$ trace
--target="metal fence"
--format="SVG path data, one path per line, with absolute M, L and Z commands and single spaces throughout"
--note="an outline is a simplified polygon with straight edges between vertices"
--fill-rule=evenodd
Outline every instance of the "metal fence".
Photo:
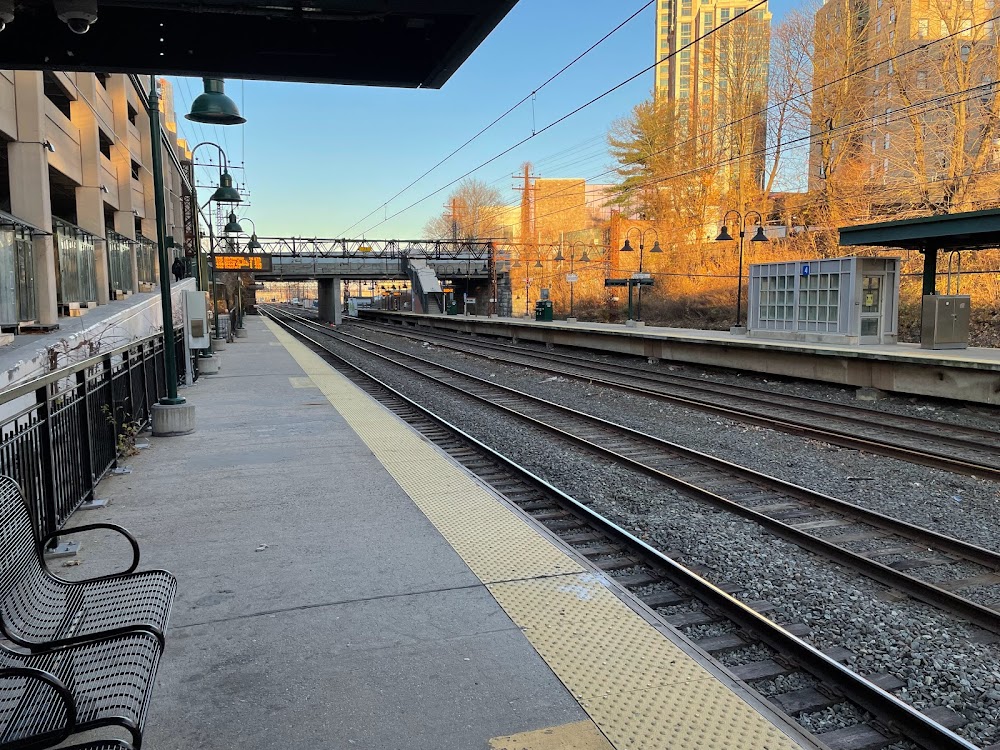
M 0 473 L 13 477 L 23 489 L 37 531 L 42 535 L 58 530 L 82 503 L 95 497 L 96 484 L 117 465 L 119 437 L 146 427 L 151 419 L 151 408 L 166 391 L 163 336 L 156 334 L 0 393 Z M 178 377 L 183 380 L 188 363 L 185 359 L 182 332 L 176 334 Z

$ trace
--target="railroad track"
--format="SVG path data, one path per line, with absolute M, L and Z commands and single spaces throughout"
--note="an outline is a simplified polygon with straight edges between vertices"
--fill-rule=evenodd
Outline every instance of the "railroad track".
M 842 648 L 823 653 L 802 640 L 809 628 L 797 623 L 777 625 L 763 615 L 773 607 L 767 602 L 741 602 L 730 594 L 739 592 L 738 587 L 712 584 L 677 560 L 661 552 L 436 415 L 332 351 L 326 344 L 300 330 L 306 324 L 327 334 L 327 330 L 281 311 L 262 308 L 266 315 L 319 350 L 345 376 L 558 537 L 682 633 L 693 633 L 692 641 L 711 656 L 727 659 L 725 669 L 750 686 L 769 686 L 778 677 L 793 678 L 801 686 L 784 692 L 771 690 L 763 699 L 794 718 L 846 704 L 866 719 L 854 725 L 817 735 L 824 747 L 844 750 L 883 748 L 904 739 L 929 750 L 972 750 L 976 747 L 953 732 L 966 722 L 963 716 L 940 706 L 922 714 L 890 693 L 904 684 L 889 674 L 861 676 L 842 664 L 851 654 Z M 707 625 L 726 632 L 701 638 L 698 632 Z
M 410 330 L 367 322 L 358 322 L 353 325 L 512 365 L 543 371 L 661 400 L 725 417 L 835 444 L 980 478 L 1000 480 L 1000 432 L 873 410 L 834 402 L 766 391 L 757 388 L 705 381 L 695 377 L 657 372 L 626 365 L 604 363 L 571 354 L 544 351 L 495 342 L 486 342 L 455 334 Z
M 623 426 L 500 385 L 389 347 L 322 326 L 304 318 L 283 313 L 287 318 L 405 370 L 556 435 L 605 458 L 658 479 L 688 495 L 745 518 L 798 546 L 853 569 L 869 578 L 993 632 L 1000 633 L 1000 610 L 959 594 L 1000 583 L 1000 553 L 911 524 Z M 940 566 L 954 566 L 961 571 L 949 579 L 931 582 L 920 579 L 919 573 L 933 567 L 936 579 L 942 578 Z M 867 551 L 856 551 L 847 546 L 858 542 Z

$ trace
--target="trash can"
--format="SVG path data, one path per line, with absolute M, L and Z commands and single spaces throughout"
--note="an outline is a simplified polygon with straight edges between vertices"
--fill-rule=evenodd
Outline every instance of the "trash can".
M 458 315 L 458 305 L 457 301 L 452 300 L 447 303 L 446 310 L 446 315 Z
M 537 300 L 535 308 L 535 320 L 549 322 L 553 321 L 553 304 L 551 300 Z

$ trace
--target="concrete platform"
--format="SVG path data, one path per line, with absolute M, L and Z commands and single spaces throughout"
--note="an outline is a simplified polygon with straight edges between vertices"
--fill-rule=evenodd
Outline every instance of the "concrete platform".
M 702 665 L 690 645 L 634 611 L 596 571 L 577 559 L 385 409 L 372 401 L 303 346 L 258 317 L 249 317 L 249 338 L 226 352 L 226 369 L 183 393 L 198 410 L 198 431 L 190 436 L 150 439 L 151 446 L 127 462 L 133 473 L 102 481 L 99 492 L 111 505 L 74 516 L 70 526 L 106 520 L 123 525 L 139 537 L 145 567 L 166 567 L 178 576 L 179 588 L 146 732 L 146 748 L 292 748 L 586 750 L 738 747 L 792 750 L 809 742 L 718 668 Z M 110 541 L 82 539 L 85 545 L 72 576 L 109 573 Z
M 539 322 L 522 318 L 491 318 L 472 316 L 437 316 L 367 309 L 358 312 L 362 319 L 387 321 L 402 325 L 421 326 L 623 354 L 818 381 L 863 388 L 1000 405 L 1000 349 L 974 347 L 960 350 L 923 350 L 918 344 L 864 345 L 825 344 L 762 339 L 721 331 L 563 321 Z

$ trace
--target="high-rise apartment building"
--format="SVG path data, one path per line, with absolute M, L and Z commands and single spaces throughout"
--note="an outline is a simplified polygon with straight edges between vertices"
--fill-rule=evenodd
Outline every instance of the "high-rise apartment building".
M 813 115 L 809 189 L 864 197 L 875 213 L 911 210 L 921 213 L 975 208 L 996 192 L 1000 138 L 996 89 L 1000 71 L 997 55 L 996 0 L 829 0 L 816 15 Z
M 695 157 L 700 164 L 717 169 L 718 181 L 732 189 L 758 182 L 762 173 L 766 130 L 766 107 L 771 15 L 766 5 L 748 11 L 748 0 L 659 0 L 657 14 L 656 55 L 661 62 L 656 68 L 654 94 L 658 104 L 670 106 L 675 114 L 681 136 L 699 136 Z

